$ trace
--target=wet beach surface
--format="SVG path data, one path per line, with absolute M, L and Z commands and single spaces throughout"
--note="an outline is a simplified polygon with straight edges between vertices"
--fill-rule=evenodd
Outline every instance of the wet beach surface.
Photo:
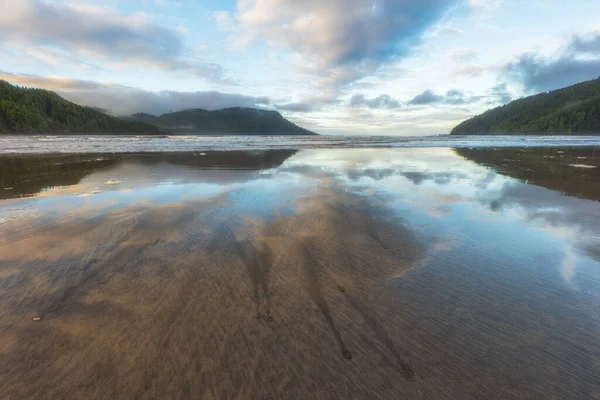
M 265 150 L 180 153 L 31 155 L 0 156 L 0 391 L 5 399 L 163 399 L 167 398 L 214 399 L 433 399 L 600 399 L 600 148 L 462 148 Z

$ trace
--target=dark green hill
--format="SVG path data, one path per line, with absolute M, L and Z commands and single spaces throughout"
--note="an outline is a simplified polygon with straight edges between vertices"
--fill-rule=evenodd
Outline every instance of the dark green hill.
M 138 113 L 132 115 L 128 117 L 124 117 L 124 119 L 129 120 L 137 121 L 139 122 L 151 124 L 156 124 L 157 116 L 145 113 Z
M 600 79 L 595 79 L 565 88 L 520 99 L 503 106 L 492 109 L 461 123 L 451 131 L 451 135 L 479 135 L 514 134 L 600 134 Z
M 156 117 L 146 114 L 135 114 L 127 118 L 135 121 L 150 122 L 167 131 L 180 134 L 229 134 L 252 135 L 315 135 L 314 133 L 298 126 L 289 121 L 276 111 L 248 108 L 235 107 L 211 111 L 200 109 L 192 109 L 166 114 Z
M 128 121 L 116 118 L 91 108 L 79 106 L 64 99 L 55 93 L 48 90 L 24 88 L 14 86 L 5 81 L 0 80 L 0 133 L 59 133 L 63 134 L 92 133 L 106 133 L 117 134 L 138 133 L 149 134 L 158 133 L 159 129 L 155 126 L 135 121 Z

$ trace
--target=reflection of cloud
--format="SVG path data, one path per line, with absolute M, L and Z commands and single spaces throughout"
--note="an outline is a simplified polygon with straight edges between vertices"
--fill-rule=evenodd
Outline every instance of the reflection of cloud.
M 461 196 L 453 194 L 448 194 L 450 195 L 435 193 L 433 194 L 432 195 L 432 199 L 437 202 L 442 203 L 448 204 L 451 203 L 459 203 L 464 201 L 465 199 Z
M 422 199 L 416 200 L 418 199 L 404 198 L 401 200 L 402 204 L 407 204 L 423 210 L 428 216 L 439 219 L 447 216 L 452 213 L 452 209 L 447 206 L 436 204 L 437 203 L 426 202 Z
M 597 234 L 599 228 L 596 223 L 598 215 L 598 206 L 597 202 L 566 196 L 559 192 L 536 186 L 526 184 L 516 181 L 509 181 L 504 184 L 501 190 L 493 192 L 482 192 L 479 197 L 483 204 L 487 204 L 494 210 L 505 210 L 517 207 L 522 209 L 528 220 L 543 221 L 548 227 L 581 230 L 581 234 L 593 232 Z
M 450 251 L 454 249 L 457 245 L 458 244 L 454 241 L 450 240 L 440 240 L 433 245 L 433 248 L 437 251 Z
M 559 192 L 536 186 L 498 174 L 494 170 L 454 156 L 451 149 L 449 157 L 444 151 L 427 149 L 391 150 L 378 149 L 373 151 L 369 150 L 340 151 L 330 150 L 303 152 L 292 160 L 290 165 L 308 174 L 314 173 L 327 174 L 343 185 L 352 184 L 354 189 L 374 199 L 374 194 L 385 196 L 387 204 L 396 204 L 399 210 L 421 210 L 423 214 L 439 219 L 449 218 L 457 204 L 468 205 L 466 219 L 483 223 L 494 223 L 507 220 L 524 228 L 541 228 L 547 236 L 557 238 L 572 249 L 559 267 L 566 280 L 575 277 L 579 248 L 594 252 L 594 247 L 589 245 L 589 238 L 595 236 L 600 237 L 600 229 L 597 225 L 599 203 L 567 196 Z M 600 251 L 596 251 L 596 259 L 600 259 Z M 489 215 L 488 210 L 497 215 Z
M 493 212 L 502 212 L 539 229 L 552 237 L 557 238 L 566 245 L 565 256 L 558 265 L 559 271 L 565 282 L 572 284 L 575 276 L 580 255 L 582 253 L 595 260 L 600 262 L 600 254 L 598 242 L 595 238 L 600 238 L 600 228 L 597 223 L 599 216 L 597 202 L 567 196 L 559 192 L 513 180 L 505 182 L 501 190 L 493 192 L 488 191 L 479 193 L 479 201 Z
M 446 216 L 452 213 L 452 211 L 449 207 L 438 205 L 434 205 L 436 206 L 431 206 L 427 208 L 428 212 L 429 215 L 433 217 L 441 218 Z
M 373 168 L 367 168 L 363 169 L 351 169 L 346 172 L 346 174 L 350 180 L 358 180 L 365 177 L 375 180 L 381 180 L 398 174 L 400 173 L 396 169 L 388 168 L 381 168 L 377 169 Z
M 400 174 L 415 184 L 418 185 L 422 184 L 423 182 L 432 181 L 439 185 L 444 185 L 450 183 L 452 180 L 457 179 L 466 178 L 465 174 L 453 172 L 424 172 L 410 171 L 408 172 L 403 172 Z
M 577 257 L 572 248 L 569 245 L 565 251 L 565 255 L 563 260 L 560 266 L 560 271 L 563 278 L 566 282 L 572 284 L 572 280 L 576 271 Z
M 580 246 L 589 257 L 599 262 L 600 262 L 600 236 L 596 236 L 598 237 L 590 238 L 587 243 L 582 243 L 581 246 Z

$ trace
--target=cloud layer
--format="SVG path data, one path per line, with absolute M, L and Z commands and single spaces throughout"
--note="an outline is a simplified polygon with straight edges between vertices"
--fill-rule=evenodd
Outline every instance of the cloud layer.
M 591 79 L 597 78 L 600 74 L 600 32 L 593 32 L 586 35 L 577 35 L 572 38 L 564 50 L 554 58 L 543 57 L 536 53 L 528 53 L 520 55 L 517 59 L 507 64 L 503 71 L 506 78 L 519 82 L 528 93 L 533 93 L 553 90 Z
M 422 34 L 444 14 L 452 5 L 457 4 L 459 0 L 307 0 L 303 1 L 289 0 L 238 0 L 236 13 L 218 12 L 216 16 L 222 27 L 236 33 L 238 41 L 250 38 L 264 38 L 271 46 L 291 51 L 297 56 L 304 72 L 322 77 L 324 85 L 334 86 L 347 84 L 374 72 L 385 63 L 406 56 L 410 49 L 418 43 Z
M 409 101 L 402 102 L 394 98 L 387 94 L 382 94 L 376 97 L 368 98 L 363 94 L 355 94 L 350 98 L 349 105 L 354 108 L 385 109 L 396 109 L 405 106 L 420 106 L 441 104 L 452 105 L 463 105 L 478 102 L 486 96 L 471 96 L 467 94 L 462 90 L 454 89 L 448 91 L 442 95 L 436 94 L 432 89 L 428 89 L 415 96 Z M 500 88 L 506 89 L 505 86 L 494 87 L 488 94 L 488 97 L 501 97 L 506 95 L 506 93 L 495 93 Z
M 42 46 L 70 52 L 84 58 L 130 64 L 176 72 L 183 72 L 215 82 L 224 83 L 232 83 L 225 76 L 221 67 L 217 64 L 191 61 L 184 58 L 184 45 L 177 32 L 153 22 L 151 18 L 143 14 L 125 15 L 111 8 L 84 4 L 60 4 L 39 0 L 0 0 L 0 36 L 4 42 L 18 43 L 25 46 L 29 45 Z
M 266 97 L 255 97 L 238 94 L 223 93 L 216 91 L 188 92 L 170 91 L 152 92 L 137 88 L 115 84 L 71 79 L 59 77 L 43 77 L 28 75 L 7 73 L 0 71 L 0 79 L 24 86 L 39 87 L 55 91 L 68 100 L 81 105 L 100 108 L 108 111 L 115 115 L 129 115 L 135 113 L 142 112 L 155 115 L 184 109 L 197 108 L 212 110 L 230 107 L 263 107 L 269 105 L 270 99 Z
M 362 108 L 366 107 L 372 109 L 393 109 L 398 108 L 402 105 L 399 101 L 386 94 L 382 94 L 376 97 L 369 99 L 365 95 L 361 94 L 356 94 L 351 97 L 350 102 L 350 106 L 356 108 Z

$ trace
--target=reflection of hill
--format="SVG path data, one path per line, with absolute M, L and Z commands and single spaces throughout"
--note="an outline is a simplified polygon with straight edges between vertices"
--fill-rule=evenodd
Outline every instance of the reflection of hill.
M 140 161 L 146 164 L 152 164 L 160 162 L 165 162 L 176 165 L 194 169 L 231 169 L 258 170 L 274 168 L 279 166 L 287 159 L 296 153 L 296 150 L 263 150 L 259 151 L 213 151 L 202 153 L 164 153 L 144 154 L 136 155 Z
M 78 183 L 86 176 L 96 171 L 116 165 L 117 161 L 110 155 L 99 155 L 81 154 L 83 155 L 25 156 L 0 157 L 0 199 L 27 197 L 53 187 L 74 185 Z
M 151 153 L 129 154 L 94 154 L 39 156 L 31 155 L 0 157 L 0 199 L 6 199 L 31 196 L 50 188 L 60 186 L 68 186 L 77 184 L 84 178 L 92 173 L 116 166 L 125 160 L 139 162 L 142 166 L 164 162 L 174 165 L 192 169 L 218 169 L 257 170 L 274 168 L 279 166 L 288 158 L 295 154 L 296 150 L 269 150 L 265 151 L 229 151 L 198 153 Z
M 600 200 L 600 150 L 589 148 L 576 148 L 570 149 L 548 148 L 501 148 L 497 149 L 455 149 L 457 154 L 478 164 L 492 168 L 499 173 L 540 186 L 563 193 L 570 196 L 594 200 Z M 570 165 L 583 165 L 594 166 L 597 168 L 578 168 Z

